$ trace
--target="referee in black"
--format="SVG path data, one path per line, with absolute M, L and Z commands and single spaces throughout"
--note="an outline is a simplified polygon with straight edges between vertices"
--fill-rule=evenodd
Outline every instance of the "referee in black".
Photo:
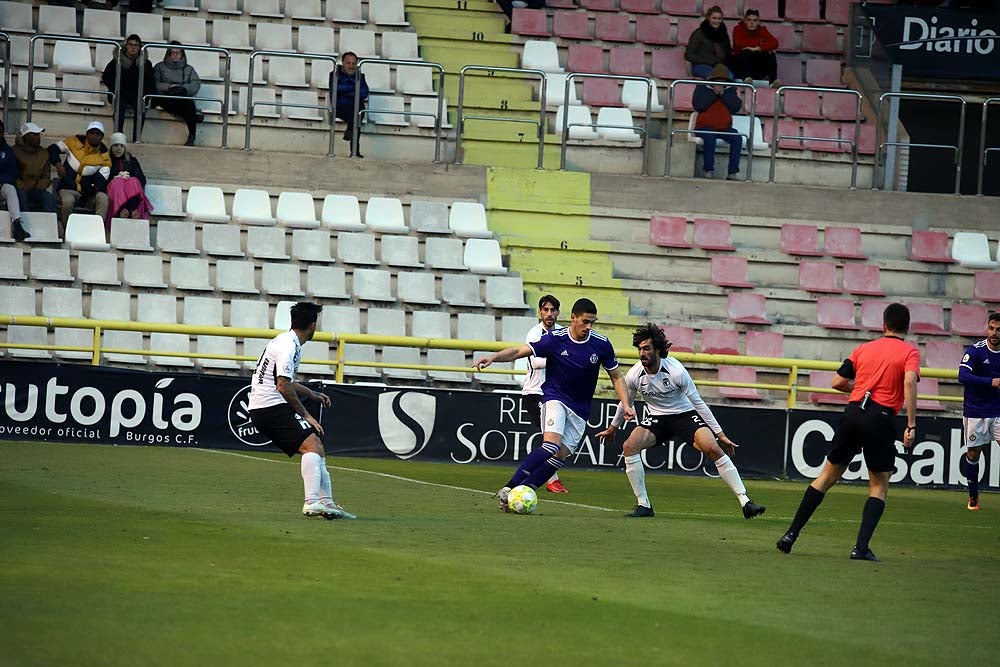
M 907 422 L 902 441 L 906 449 L 914 444 L 916 428 L 915 417 L 920 358 L 918 350 L 903 340 L 909 328 L 910 316 L 908 308 L 898 302 L 888 305 L 883 314 L 883 337 L 858 346 L 842 364 L 831 385 L 834 389 L 850 393 L 849 403 L 837 428 L 823 469 L 807 489 L 789 529 L 776 544 L 778 550 L 789 554 L 800 533 L 829 490 L 842 478 L 848 466 L 858 453 L 863 452 L 870 479 L 870 495 L 865 504 L 855 547 L 849 557 L 855 560 L 879 561 L 869 547 L 870 540 L 884 511 L 889 482 L 894 467 L 896 434 L 894 418 L 900 408 L 906 406 Z

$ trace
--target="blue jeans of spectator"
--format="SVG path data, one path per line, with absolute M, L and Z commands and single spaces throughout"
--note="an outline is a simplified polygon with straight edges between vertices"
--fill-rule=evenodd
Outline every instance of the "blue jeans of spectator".
M 704 171 L 710 172 L 715 170 L 716 139 L 729 144 L 730 149 L 728 167 L 728 174 L 734 174 L 739 172 L 740 154 L 743 141 L 743 137 L 733 127 L 720 131 L 728 134 L 715 134 L 704 131 L 696 131 L 695 135 L 703 139 L 704 143 L 703 149 Z
M 17 193 L 21 211 L 56 213 L 58 212 L 58 205 L 56 197 L 48 190 L 39 189 L 23 190 L 18 189 Z
M 715 66 L 704 64 L 695 64 L 691 66 L 692 77 L 697 78 L 704 79 L 708 77 L 714 67 Z M 734 75 L 732 71 L 727 69 L 730 81 L 734 79 Z

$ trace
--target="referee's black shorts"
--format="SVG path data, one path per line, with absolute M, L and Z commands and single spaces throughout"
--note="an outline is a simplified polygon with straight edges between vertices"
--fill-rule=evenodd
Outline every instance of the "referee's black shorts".
M 303 441 L 316 431 L 304 418 L 293 410 L 287 403 L 249 411 L 251 420 L 257 430 L 262 434 L 270 438 L 273 443 L 291 458 L 298 452 Z
M 532 424 L 541 429 L 541 410 L 542 394 L 522 394 L 522 408 L 527 411 Z
M 858 453 L 863 452 L 864 460 L 870 472 L 893 472 L 895 468 L 896 443 L 896 434 L 893 411 L 888 408 L 869 402 L 866 410 L 862 410 L 858 404 L 849 404 L 845 409 L 841 421 L 836 430 L 827 459 L 832 463 L 838 465 L 848 465 Z

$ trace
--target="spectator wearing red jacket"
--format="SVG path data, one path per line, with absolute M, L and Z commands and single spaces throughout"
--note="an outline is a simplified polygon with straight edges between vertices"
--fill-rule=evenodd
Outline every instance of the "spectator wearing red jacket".
M 758 10 L 748 8 L 741 23 L 734 28 L 732 41 L 733 47 L 732 67 L 736 79 L 749 83 L 755 80 L 768 80 L 774 88 L 779 84 L 777 77 L 777 64 L 775 52 L 779 45 L 778 40 L 761 24 Z

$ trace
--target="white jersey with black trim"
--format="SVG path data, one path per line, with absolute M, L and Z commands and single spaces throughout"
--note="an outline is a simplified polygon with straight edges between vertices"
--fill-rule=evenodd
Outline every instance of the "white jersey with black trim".
M 533 355 L 528 356 L 528 371 L 522 381 L 522 394 L 530 394 L 541 395 L 545 376 L 546 358 Z M 551 330 L 545 328 L 543 322 L 539 322 L 527 332 L 525 343 L 535 343 L 546 333 Z M 556 324 L 551 331 L 564 328 Z
M 265 408 L 287 402 L 277 389 L 277 377 L 282 376 L 294 381 L 301 359 L 301 344 L 297 334 L 291 329 L 277 336 L 268 343 L 258 360 L 251 381 L 251 388 L 248 407 L 251 410 Z
M 669 356 L 661 359 L 659 372 L 650 375 L 639 361 L 625 374 L 626 392 L 633 404 L 637 393 L 641 394 L 651 415 L 673 415 L 695 410 L 715 435 L 722 430 L 710 409 L 700 396 L 693 381 L 685 367 L 677 360 Z M 618 427 L 624 420 L 624 412 L 620 403 L 611 424 Z

